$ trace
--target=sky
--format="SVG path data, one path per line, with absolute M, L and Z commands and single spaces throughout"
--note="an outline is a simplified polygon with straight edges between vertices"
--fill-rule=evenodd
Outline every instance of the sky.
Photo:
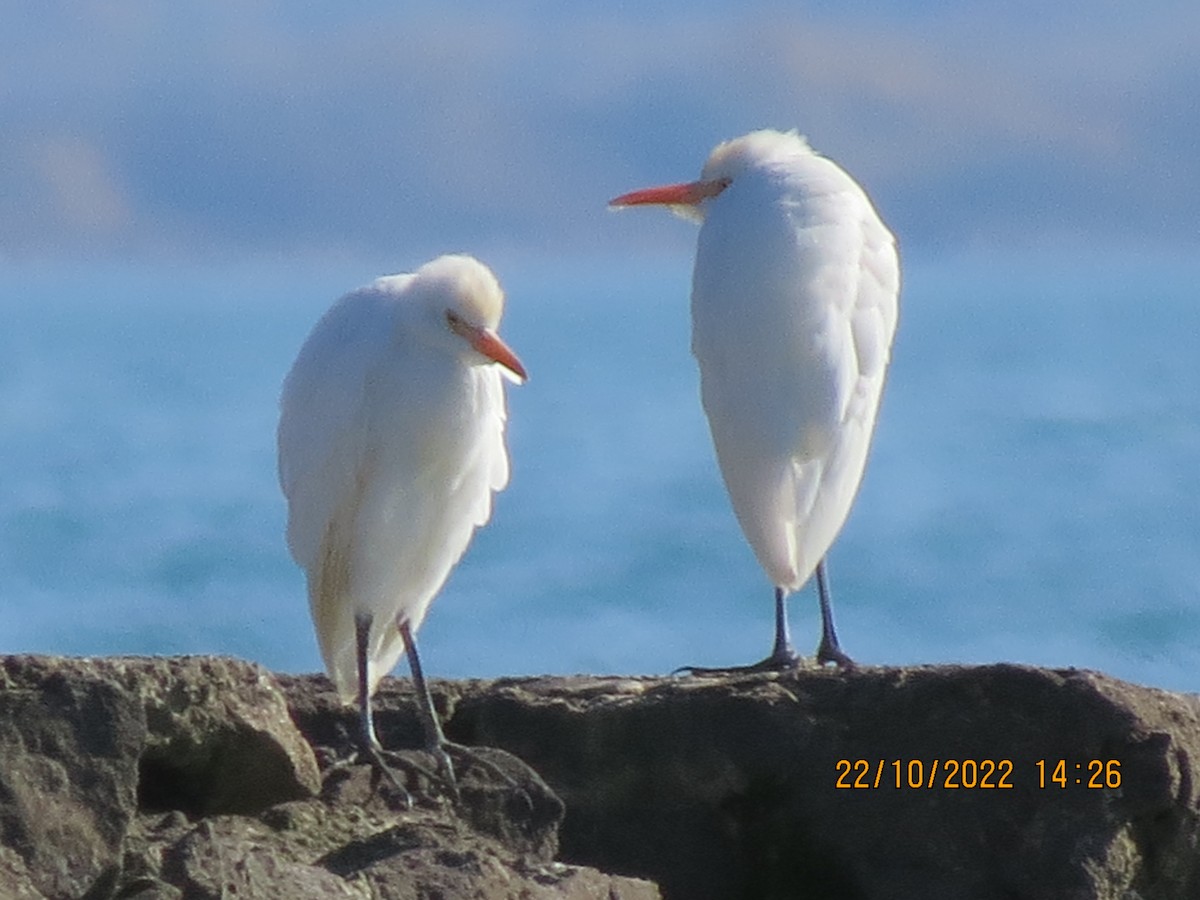
M 70 259 L 169 260 L 398 258 L 415 262 L 448 250 L 507 251 L 538 256 L 585 256 L 690 251 L 695 233 L 664 215 L 630 230 L 604 208 L 609 198 L 638 186 L 694 178 L 715 143 L 759 127 L 796 128 L 863 183 L 906 250 L 929 258 L 969 251 L 1194 252 L 1200 248 L 1200 39 L 1200 5 L 1190 0 L 1036 3 L 1014 0 L 890 4 L 858 2 L 396 3 L 315 4 L 283 0 L 64 0 L 36 3 L 0 1 L 0 261 Z

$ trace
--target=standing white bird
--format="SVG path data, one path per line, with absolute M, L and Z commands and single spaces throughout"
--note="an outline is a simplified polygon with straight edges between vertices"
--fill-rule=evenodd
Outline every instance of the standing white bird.
M 504 438 L 506 414 L 502 370 L 523 381 L 527 373 L 516 356 L 496 335 L 505 297 L 492 271 L 470 256 L 450 255 L 433 260 L 412 273 L 384 277 L 339 299 L 323 316 L 306 339 L 283 385 L 278 440 L 279 477 L 288 502 L 287 542 L 293 557 L 306 572 L 311 613 L 327 672 L 345 702 L 358 701 L 362 749 L 398 785 L 381 758 L 370 699 L 380 679 L 407 653 L 422 712 L 428 746 L 454 781 L 444 737 L 425 684 L 414 637 L 431 602 L 466 549 L 474 530 L 489 519 L 493 493 L 506 486 L 510 469 Z
M 789 638 L 785 599 L 816 572 L 822 620 L 817 660 L 850 667 L 853 663 L 840 647 L 833 622 L 824 557 L 845 522 L 862 477 L 880 401 L 898 315 L 899 265 L 895 241 L 859 185 L 836 164 L 814 152 L 800 135 L 763 129 L 716 146 L 697 181 L 631 192 L 610 201 L 613 206 L 664 204 L 680 215 L 701 221 L 692 286 L 693 353 L 700 369 L 702 399 L 723 478 L 743 532 L 775 588 L 775 640 L 771 656 L 745 669 L 786 668 L 798 662 Z

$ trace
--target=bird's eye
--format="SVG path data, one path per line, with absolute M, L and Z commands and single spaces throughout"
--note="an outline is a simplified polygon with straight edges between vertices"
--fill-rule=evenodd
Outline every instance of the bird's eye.
M 449 330 L 458 335 L 464 335 L 469 329 L 467 323 L 460 315 L 453 311 L 447 309 L 446 314 L 446 319 Z

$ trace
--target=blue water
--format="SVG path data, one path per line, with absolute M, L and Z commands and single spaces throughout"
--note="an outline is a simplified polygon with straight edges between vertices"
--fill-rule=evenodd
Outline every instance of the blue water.
M 872 458 L 855 510 L 829 561 L 844 648 L 864 663 L 1012 661 L 1103 669 L 1128 680 L 1200 691 L 1200 266 L 1153 259 L 1051 265 L 1031 259 L 907 265 L 899 337 Z M 232 653 L 287 672 L 319 669 L 302 583 L 283 543 L 284 506 L 275 481 L 273 441 L 279 383 L 308 328 L 336 295 L 381 273 L 341 263 L 327 266 L 0 268 L 0 653 Z M 688 258 L 659 263 L 492 260 L 511 298 L 503 330 L 533 377 L 510 393 L 513 482 L 434 607 L 420 636 L 427 669 L 437 677 L 553 673 L 661 673 L 683 664 L 732 664 L 760 658 L 771 639 L 771 590 L 736 528 L 714 465 L 688 350 Z M 794 637 L 804 651 L 815 647 L 817 619 L 811 588 L 792 598 Z

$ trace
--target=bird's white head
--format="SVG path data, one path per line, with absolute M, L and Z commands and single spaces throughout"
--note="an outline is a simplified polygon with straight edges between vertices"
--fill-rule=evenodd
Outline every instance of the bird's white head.
M 793 131 L 759 130 L 722 143 L 714 148 L 704 166 L 699 180 L 638 190 L 620 196 L 609 202 L 610 207 L 623 207 L 639 205 L 666 205 L 677 215 L 695 221 L 703 221 L 707 202 L 718 196 L 736 181 L 759 173 L 786 172 L 789 164 L 799 156 L 811 156 L 813 152 L 803 137 Z
M 423 305 L 435 323 L 455 340 L 466 341 L 471 356 L 480 364 L 496 362 L 519 381 L 527 380 L 527 372 L 515 353 L 501 340 L 497 332 L 504 306 L 504 294 L 495 276 L 489 268 L 470 255 L 443 255 L 420 267 L 413 275 L 408 289 L 423 300 Z

